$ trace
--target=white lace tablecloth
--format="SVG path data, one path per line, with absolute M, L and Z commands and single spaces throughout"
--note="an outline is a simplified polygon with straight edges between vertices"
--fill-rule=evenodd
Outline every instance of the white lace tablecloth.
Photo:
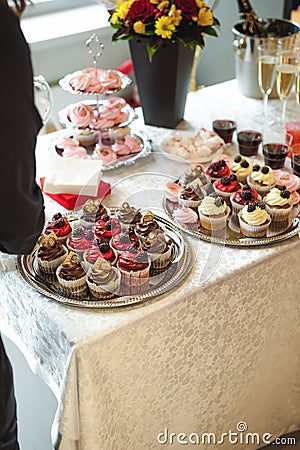
M 270 433 L 273 438 L 283 432 L 300 428 L 300 280 L 297 271 L 300 266 L 300 244 L 298 236 L 278 245 L 261 248 L 232 248 L 215 245 L 188 238 L 196 256 L 192 270 L 183 284 L 161 298 L 140 305 L 112 310 L 88 310 L 63 306 L 37 293 L 22 280 L 15 268 L 16 257 L 0 254 L 0 285 L 1 289 L 0 328 L 20 347 L 32 368 L 51 388 L 60 402 L 52 434 L 55 447 L 61 450 L 147 450 L 164 447 L 178 449 L 183 447 L 179 440 L 191 439 L 195 443 L 195 434 L 212 433 L 220 440 L 221 433 L 238 432 L 240 440 L 245 435 L 238 422 L 246 422 L 249 432 L 260 434 Z M 261 129 L 262 123 L 256 118 L 263 108 L 260 101 L 241 97 L 234 82 L 227 82 L 189 95 L 186 112 L 186 122 L 180 123 L 181 128 L 211 127 L 211 120 L 217 117 L 236 117 L 239 129 Z M 113 193 L 106 203 L 117 204 L 126 196 L 138 202 L 147 198 L 151 207 L 161 212 L 161 188 L 167 178 L 180 175 L 183 167 L 157 153 L 139 161 L 134 165 L 104 174 L 104 179 L 112 183 Z M 37 156 L 39 176 L 44 174 L 49 158 L 53 157 L 49 144 L 55 135 L 39 137 Z M 265 444 L 261 440 L 252 445 L 235 444 L 226 439 L 215 448 L 257 448 Z M 158 142 L 168 130 L 146 127 L 156 150 Z M 62 209 L 54 201 L 45 198 L 48 216 Z M 270 111 L 278 113 L 280 104 L 270 101 Z M 298 112 L 293 103 L 287 113 L 294 117 Z M 201 448 L 210 448 L 206 438 Z M 186 448 L 196 448 L 191 442 Z M 273 135 L 280 138 L 280 130 Z M 141 119 L 135 126 L 142 127 Z M 167 434 L 168 444 L 163 444 Z

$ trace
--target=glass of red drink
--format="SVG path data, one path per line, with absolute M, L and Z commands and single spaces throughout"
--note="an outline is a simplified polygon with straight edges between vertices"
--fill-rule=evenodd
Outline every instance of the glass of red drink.
M 223 119 L 225 120 L 214 120 L 213 123 L 213 129 L 215 133 L 216 133 L 223 139 L 226 144 L 228 144 L 232 143 L 233 134 L 236 129 L 236 123 L 232 120 L 227 120 Z
M 239 145 L 239 153 L 244 156 L 253 156 L 257 155 L 259 146 L 262 141 L 262 134 L 259 132 L 252 130 L 247 130 L 243 131 L 240 131 L 237 136 L 237 138 Z

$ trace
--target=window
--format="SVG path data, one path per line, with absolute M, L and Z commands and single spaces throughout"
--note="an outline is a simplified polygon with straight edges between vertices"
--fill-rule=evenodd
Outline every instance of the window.
M 31 0 L 31 4 L 29 3 L 24 14 L 24 17 L 29 17 L 35 15 L 47 14 L 48 13 L 79 7 L 89 6 L 95 4 L 100 4 L 102 0 Z

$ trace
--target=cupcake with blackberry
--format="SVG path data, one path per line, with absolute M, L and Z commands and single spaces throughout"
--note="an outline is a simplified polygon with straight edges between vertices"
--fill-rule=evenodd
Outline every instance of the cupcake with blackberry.
M 48 235 L 42 238 L 39 242 L 39 246 L 36 259 L 38 264 L 39 269 L 43 272 L 47 274 L 55 274 L 57 268 L 64 260 L 67 256 L 68 252 L 67 248 L 59 241 L 56 235 L 53 232 Z
M 118 294 L 120 288 L 121 276 L 120 272 L 115 268 L 110 265 L 105 259 L 99 257 L 91 268 L 88 270 L 86 283 L 91 294 L 95 297 L 100 300 L 104 300 L 112 298 Z
M 226 164 L 225 160 L 220 160 L 214 163 L 213 163 L 208 167 L 206 171 L 206 175 L 209 177 L 211 181 L 217 181 L 215 180 L 220 179 L 223 177 L 229 176 L 230 172 L 229 166 Z
M 59 283 L 63 289 L 67 294 L 76 295 L 80 294 L 86 290 L 86 272 L 79 259 L 78 255 L 74 252 L 70 252 L 67 257 L 60 266 L 56 269 L 56 275 Z
M 105 207 L 97 200 L 94 201 L 90 199 L 85 202 L 85 203 L 82 208 L 79 212 L 78 215 L 81 225 L 85 228 L 91 229 L 95 223 L 96 222 L 104 215 L 108 215 L 109 214 L 109 210 Z
M 96 237 L 93 242 L 91 247 L 86 250 L 83 255 L 83 258 L 88 267 L 92 266 L 96 261 L 99 257 L 104 259 L 112 265 L 116 263 L 117 259 L 117 255 L 115 251 L 110 247 L 109 243 L 105 242 L 103 242 L 97 238 Z
M 250 187 L 256 190 L 259 195 L 263 198 L 275 185 L 275 179 L 273 171 L 271 167 L 267 166 L 260 166 L 259 164 L 255 164 L 252 169 L 252 173 L 247 177 L 247 182 Z
M 67 240 L 71 234 L 72 230 L 72 229 L 66 217 L 63 217 L 61 213 L 56 213 L 48 223 L 48 224 L 45 229 L 45 234 L 48 235 L 54 232 L 57 237 L 57 239 L 63 243 L 66 243 Z
M 149 257 L 146 252 L 137 250 L 133 245 L 120 255 L 117 263 L 117 267 L 121 274 L 121 280 L 125 287 L 129 288 L 129 293 L 131 288 L 133 288 L 140 287 L 147 284 L 149 278 L 150 272 L 150 261 Z
M 103 215 L 100 220 L 99 220 L 94 224 L 93 229 L 95 236 L 104 242 L 109 242 L 112 237 L 113 236 L 120 233 L 121 229 L 120 221 L 116 218 L 111 218 L 107 215 Z
M 240 188 L 232 194 L 231 193 L 230 200 L 232 211 L 232 213 L 236 215 L 242 210 L 244 206 L 255 201 L 256 200 L 261 199 L 261 198 L 254 189 L 253 189 L 248 185 L 244 185 L 244 186 Z
M 139 245 L 139 240 L 134 231 L 134 230 L 130 229 L 125 232 L 122 232 L 113 236 L 110 241 L 110 245 L 113 250 L 119 255 L 125 251 L 132 245 L 138 248 L 140 244 Z
M 238 215 L 239 221 L 240 229 L 243 234 L 248 237 L 261 237 L 265 236 L 269 227 L 271 223 L 271 218 L 267 212 L 265 206 L 264 202 L 257 200 L 244 206 Z
M 154 218 L 154 214 L 150 211 L 146 211 L 141 220 L 136 224 L 135 228 L 135 232 L 138 237 L 142 242 L 146 239 L 150 232 L 161 228 L 157 221 Z
M 173 241 L 166 236 L 165 233 L 159 230 L 151 231 L 142 245 L 142 250 L 146 252 L 149 256 L 151 263 L 152 268 L 157 269 L 162 269 L 167 267 L 170 263 L 172 259 L 172 255 Z
M 286 188 L 286 186 L 279 186 L 272 189 L 264 198 L 266 209 L 272 220 L 272 228 L 274 231 L 278 231 L 286 229 L 290 224 L 291 214 L 293 206 L 293 201 L 290 192 Z
M 178 195 L 178 200 L 179 206 L 183 206 L 189 208 L 197 208 L 201 202 L 201 201 L 204 196 L 201 190 L 201 187 L 198 180 L 194 180 L 193 182 L 188 185 L 184 186 L 179 190 Z
M 238 155 L 234 158 L 234 162 L 231 168 L 231 172 L 237 176 L 237 179 L 239 183 L 245 184 L 248 176 L 249 175 L 251 174 L 253 165 L 249 158 Z
M 121 206 L 118 212 L 117 217 L 123 229 L 127 229 L 130 227 L 135 227 L 136 223 L 140 221 L 142 217 L 142 215 L 139 210 L 131 206 L 130 206 L 128 202 L 124 202 Z
M 81 227 L 76 227 L 78 228 L 74 228 L 71 235 L 68 239 L 66 243 L 67 246 L 70 251 L 77 252 L 78 256 L 82 257 L 85 250 L 91 247 L 94 236 L 92 230 L 85 230 Z
M 200 225 L 205 229 L 212 231 L 223 230 L 226 226 L 228 217 L 230 212 L 230 208 L 222 198 L 216 194 L 212 194 L 209 196 L 204 197 L 201 203 L 198 208 L 198 210 L 200 221 Z
M 215 181 L 213 184 L 215 192 L 222 198 L 223 198 L 228 205 L 230 205 L 230 199 L 231 195 L 241 187 L 241 185 L 237 180 L 237 179 L 236 175 L 232 174 L 231 173 L 228 177 L 224 177 L 219 180 Z

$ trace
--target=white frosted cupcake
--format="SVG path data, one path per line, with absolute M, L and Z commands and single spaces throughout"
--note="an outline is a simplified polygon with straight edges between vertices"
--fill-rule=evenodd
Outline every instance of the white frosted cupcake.
M 245 184 L 248 176 L 252 171 L 252 167 L 253 165 L 250 159 L 244 156 L 237 155 L 239 156 L 235 157 L 234 162 L 231 168 L 231 172 L 237 176 L 237 179 L 239 183 Z
M 250 187 L 256 190 L 259 195 L 263 198 L 275 185 L 275 179 L 273 171 L 271 167 L 267 166 L 260 166 L 259 164 L 255 164 L 252 169 L 252 173 L 247 177 L 247 182 Z
M 87 277 L 87 283 L 89 290 L 94 297 L 105 300 L 106 299 L 111 298 L 118 294 L 120 288 L 121 276 L 120 272 L 115 268 L 111 266 L 109 262 L 99 257 L 93 266 L 88 270 Z
M 286 190 L 285 186 L 279 186 L 272 189 L 264 198 L 266 209 L 272 220 L 272 228 L 275 229 L 275 221 L 277 225 L 276 230 L 285 229 L 291 217 L 291 213 L 293 208 L 293 201 L 290 192 Z
M 204 228 L 208 230 L 221 230 L 226 227 L 227 221 L 230 211 L 229 207 L 223 199 L 215 194 L 216 195 L 212 195 L 204 197 L 201 203 L 198 208 L 198 210 L 200 221 L 200 225 Z
M 240 211 L 238 215 L 241 233 L 248 237 L 261 237 L 265 236 L 268 229 L 271 223 L 271 219 L 265 208 L 264 203 L 260 201 L 256 201 L 247 205 Z
M 172 257 L 173 242 L 170 238 L 169 240 L 163 231 L 155 230 L 149 234 L 142 246 L 142 250 L 147 253 L 151 261 L 151 267 L 155 269 L 160 269 L 165 268 L 171 263 Z
M 69 294 L 76 295 L 82 293 L 86 288 L 86 271 L 83 266 L 80 262 L 78 255 L 74 252 L 70 252 L 67 257 L 59 267 L 57 268 L 56 273 L 57 278 L 64 291 Z
M 55 274 L 57 267 L 64 261 L 67 256 L 68 252 L 67 248 L 59 241 L 54 233 L 50 233 L 49 235 L 41 239 L 38 250 L 36 259 L 38 264 L 39 269 L 43 272 L 47 274 Z
M 96 142 L 98 137 L 98 133 L 92 130 L 88 129 L 75 129 L 73 135 L 74 139 L 78 140 L 81 146 L 88 147 L 93 146 Z

